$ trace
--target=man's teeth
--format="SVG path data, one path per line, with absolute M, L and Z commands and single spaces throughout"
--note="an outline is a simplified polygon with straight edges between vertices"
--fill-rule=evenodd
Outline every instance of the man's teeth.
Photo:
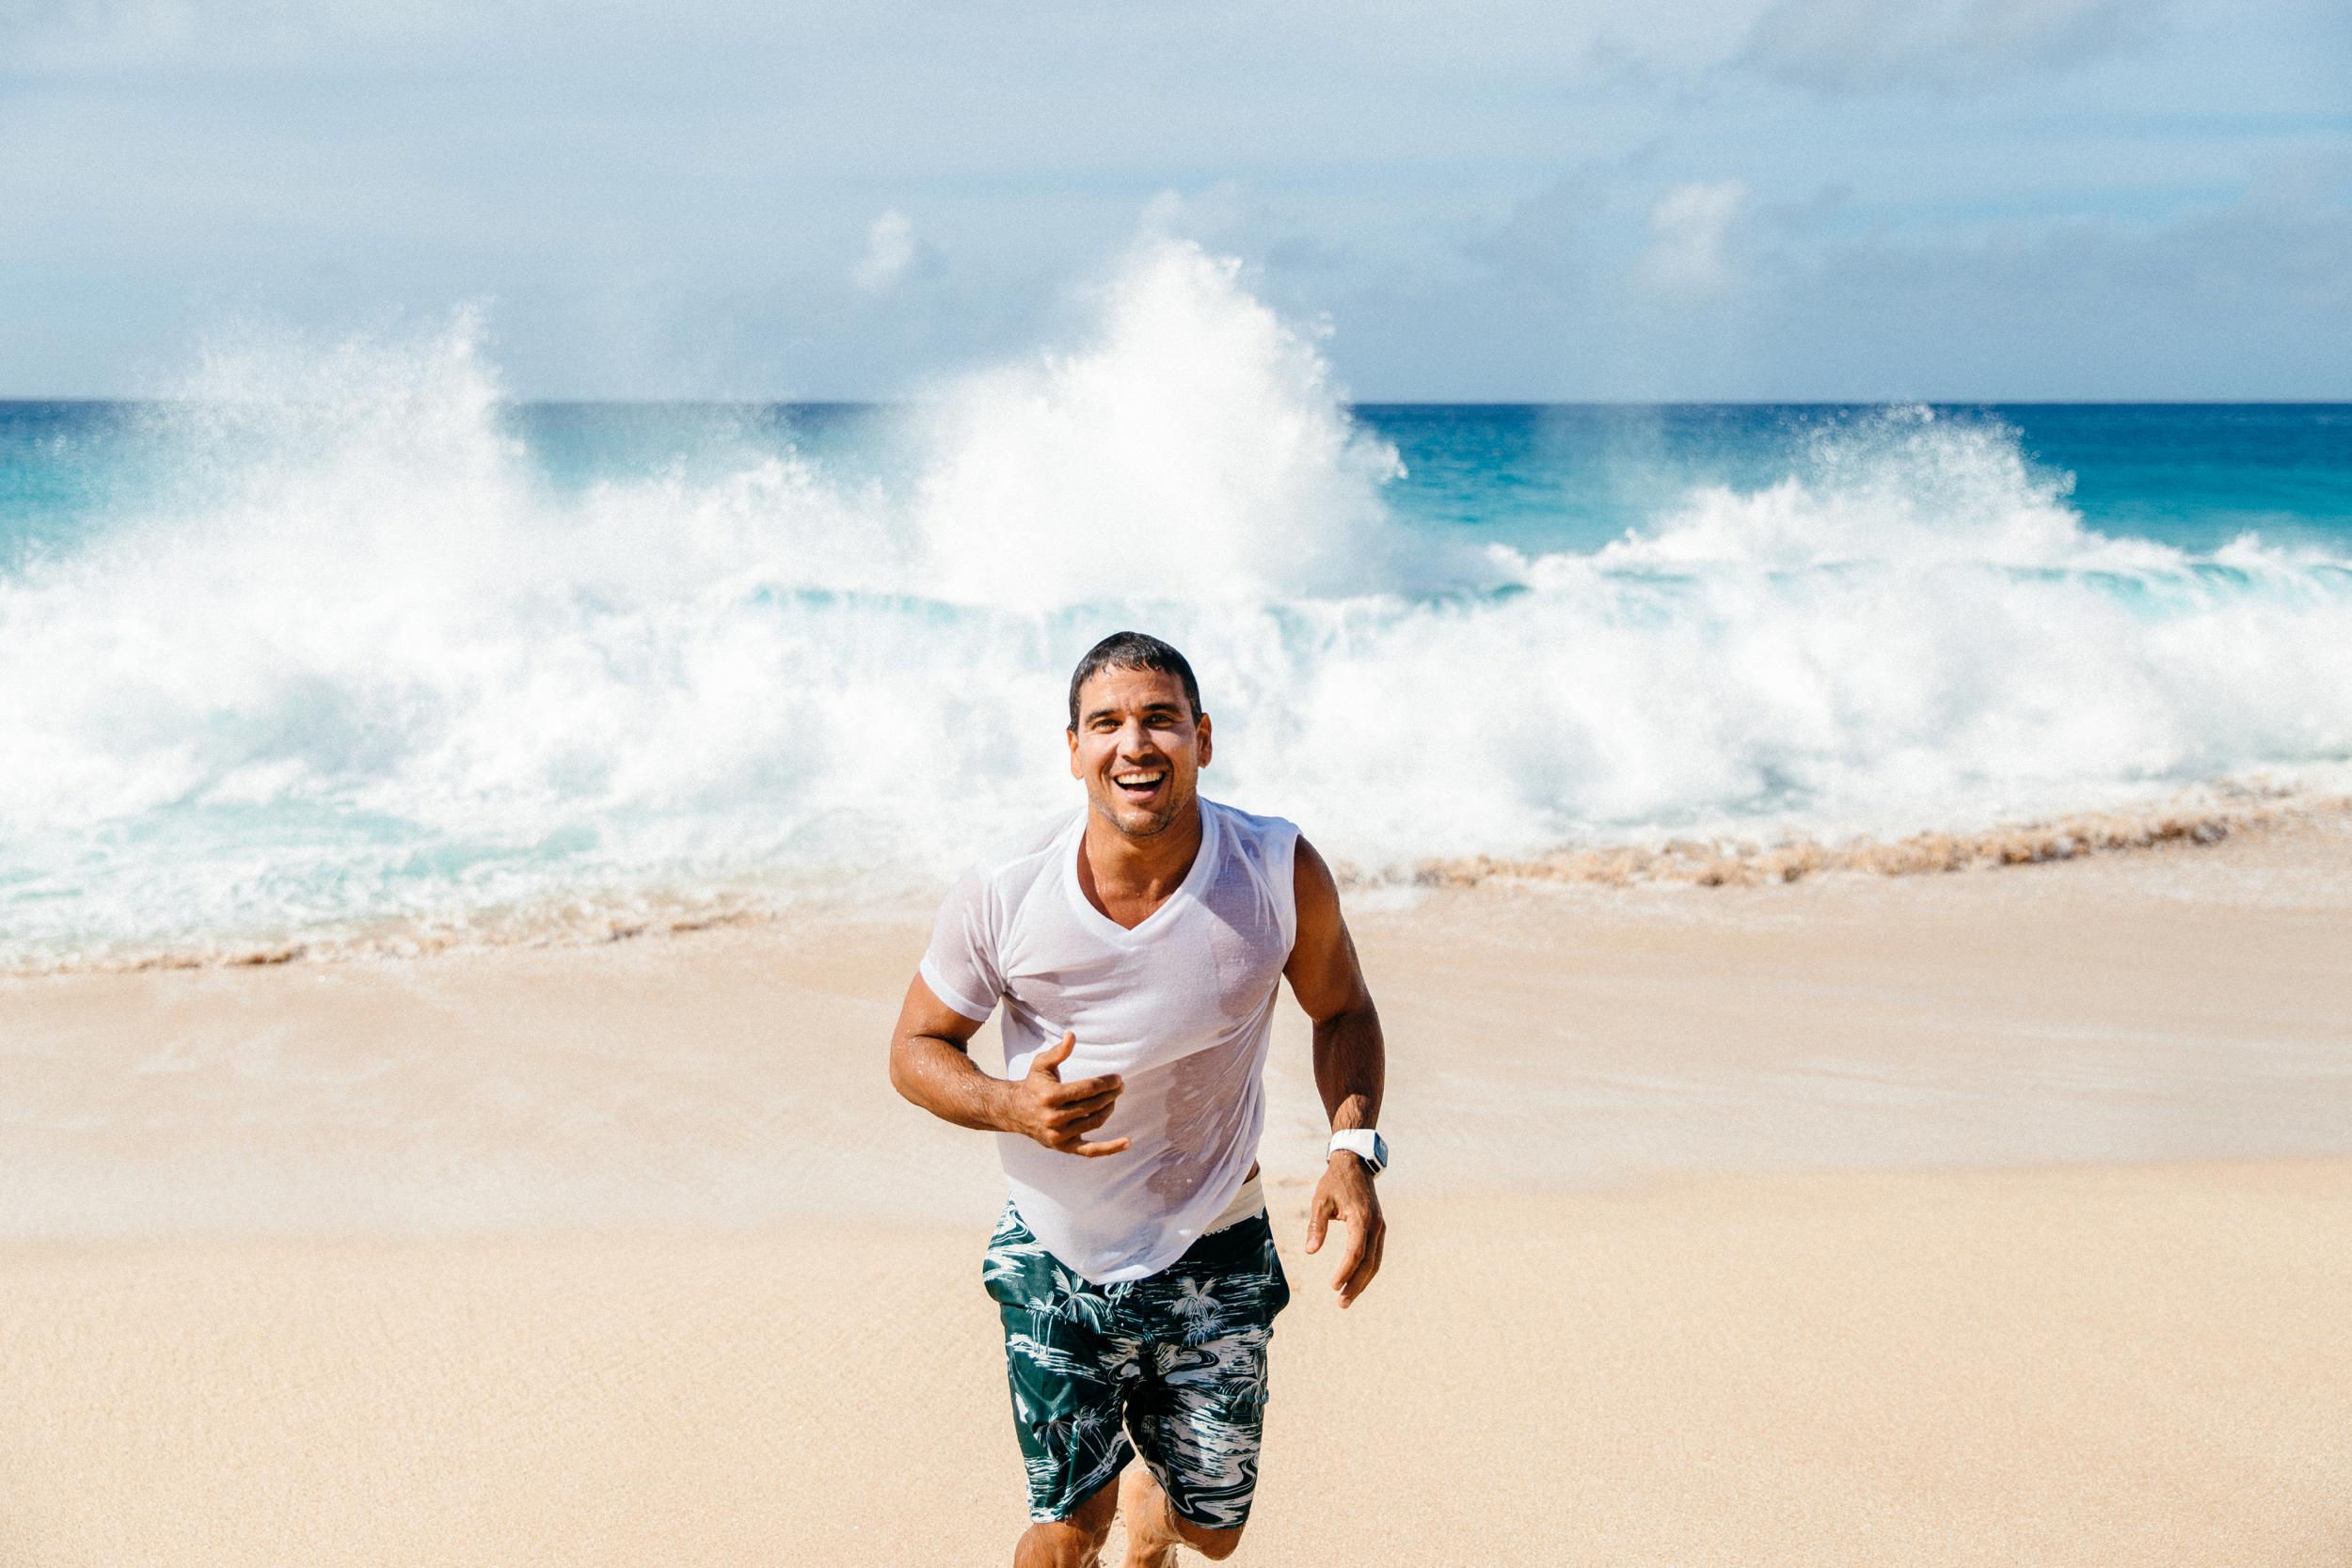
M 1157 772 L 1149 773 L 1114 775 L 1114 782 L 1122 786 L 1146 786 L 1156 785 L 1165 775 Z

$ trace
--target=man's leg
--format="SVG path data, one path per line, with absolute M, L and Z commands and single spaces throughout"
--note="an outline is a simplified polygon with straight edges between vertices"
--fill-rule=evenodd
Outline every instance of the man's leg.
M 1113 1481 L 1105 1481 L 1063 1518 L 1032 1524 L 1018 1542 L 1014 1557 L 1015 1568 L 1096 1568 L 1117 1505 L 1119 1491 Z
M 983 1264 L 983 1283 L 1000 1309 L 1015 1430 L 1025 1468 L 1031 1526 L 1017 1544 L 1014 1561 L 1023 1568 L 1091 1568 L 1098 1560 L 1117 1503 L 1116 1477 L 1133 1455 L 1120 1418 L 1125 1389 L 1138 1374 L 1139 1342 L 1104 1332 L 1115 1312 L 1106 1294 L 1056 1264 L 1009 1205 Z
M 1261 1215 L 1201 1239 L 1177 1264 L 1137 1286 L 1136 1307 L 1150 1314 L 1143 1326 L 1153 1334 L 1126 1401 L 1126 1425 L 1142 1464 L 1130 1464 L 1121 1501 L 1129 1525 L 1129 1568 L 1170 1568 L 1179 1543 L 1218 1560 L 1233 1554 L 1248 1517 L 1257 1480 L 1272 1321 L 1289 1297 L 1267 1221 Z
M 1176 1515 L 1148 1465 L 1139 1459 L 1130 1464 L 1120 1482 L 1119 1511 L 1126 1525 L 1125 1568 L 1174 1568 L 1178 1545 L 1188 1545 L 1215 1561 L 1230 1557 L 1240 1543 L 1245 1526 L 1216 1529 L 1192 1524 Z

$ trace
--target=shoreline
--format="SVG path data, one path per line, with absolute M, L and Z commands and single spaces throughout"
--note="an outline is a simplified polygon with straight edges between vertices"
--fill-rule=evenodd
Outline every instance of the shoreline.
M 1391 1043 L 1388 1128 L 1432 1193 L 1580 1192 L 1688 1172 L 2126 1164 L 2352 1153 L 2352 833 L 2312 829 L 1942 878 L 1834 877 L 1738 888 L 1608 887 L 1531 880 L 1352 893 L 1349 918 Z M 399 960 L 52 976 L 0 985 L 0 1097 L 14 1117 L 0 1152 L 0 1235 L 428 1234 L 649 1225 L 754 1227 L 790 1220 L 984 1218 L 1000 1186 L 988 1140 L 927 1123 L 887 1088 L 882 1046 L 929 929 L 926 918 L 741 927 L 591 947 L 509 947 Z M 1283 1003 L 1270 1052 L 1263 1155 L 1276 1186 L 1322 1163 L 1305 1019 Z M 984 1064 L 998 1048 L 993 1025 L 975 1044 Z
M 1846 841 L 1677 839 L 1648 847 L 1565 848 L 1528 858 L 1481 856 L 1423 862 L 1413 879 L 1423 885 L 1470 886 L 1494 879 L 1587 882 L 1606 886 L 1677 882 L 1708 888 L 1792 882 L 1815 877 L 1852 874 L 1890 878 L 1992 870 L 2144 851 L 2217 845 L 2230 838 L 2345 829 L 2352 824 L 2352 797 L 2248 790 L 2005 823 L 1977 831 L 1924 832 L 1889 839 L 1861 837 Z
M 2352 795 L 2251 775 L 2233 777 L 2101 810 L 2023 816 L 1972 829 L 1924 831 L 1898 836 L 1683 836 L 1613 845 L 1572 845 L 1527 856 L 1489 855 L 1424 858 L 1382 870 L 1340 863 L 1335 868 L 1344 895 L 1538 882 L 1611 889 L 1735 889 L 1823 879 L 1932 877 L 2217 847 L 2230 841 L 2334 837 L 2352 833 Z M 270 938 L 232 938 L 183 946 L 128 943 L 121 951 L 0 962 L 0 987 L 66 975 L 270 968 L 280 965 L 426 959 L 510 949 L 583 948 L 834 919 L 866 922 L 877 917 L 848 894 L 811 887 L 762 893 L 739 886 L 704 895 L 661 888 L 632 895 L 590 892 L 522 905 L 405 916 Z M 904 890 L 882 900 L 890 913 L 929 915 L 924 896 Z

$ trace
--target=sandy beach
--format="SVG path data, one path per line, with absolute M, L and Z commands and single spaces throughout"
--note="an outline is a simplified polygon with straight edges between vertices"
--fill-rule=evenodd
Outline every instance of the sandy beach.
M 1278 1335 L 1264 1482 L 1243 1562 L 2337 1564 L 2352 1552 L 2352 838 L 2325 822 L 2243 839 L 1996 871 L 1735 888 L 1480 887 L 1358 893 L 1352 918 L 1391 1043 L 1389 1268 L 1358 1308 L 1337 1312 L 1300 1238 L 1319 1123 L 1295 1013 L 1278 1031 L 1264 1161 L 1296 1301 Z M 1004 1560 L 1021 1523 L 1019 1474 L 977 1252 L 1000 1194 L 987 1140 L 929 1121 L 888 1090 L 881 1053 L 922 922 L 811 920 L 597 947 L 0 982 L 0 1563 L 61 1564 L 985 1562 Z

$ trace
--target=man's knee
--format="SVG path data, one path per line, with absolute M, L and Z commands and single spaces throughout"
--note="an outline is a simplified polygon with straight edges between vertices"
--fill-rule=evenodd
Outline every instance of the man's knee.
M 1033 1523 L 1023 1536 L 1015 1554 L 1016 1568 L 1071 1568 L 1096 1563 L 1106 1542 L 1116 1509 L 1116 1488 L 1105 1483 L 1060 1519 Z
M 1074 1515 L 1059 1520 L 1033 1523 L 1023 1536 L 1015 1552 L 1015 1568 L 1093 1568 L 1108 1538 L 1108 1521 L 1087 1519 Z
M 1244 1527 L 1226 1528 L 1210 1528 L 1191 1524 L 1170 1511 L 1170 1515 L 1179 1535 L 1185 1544 L 1211 1560 L 1222 1560 L 1232 1556 L 1240 1544 Z

